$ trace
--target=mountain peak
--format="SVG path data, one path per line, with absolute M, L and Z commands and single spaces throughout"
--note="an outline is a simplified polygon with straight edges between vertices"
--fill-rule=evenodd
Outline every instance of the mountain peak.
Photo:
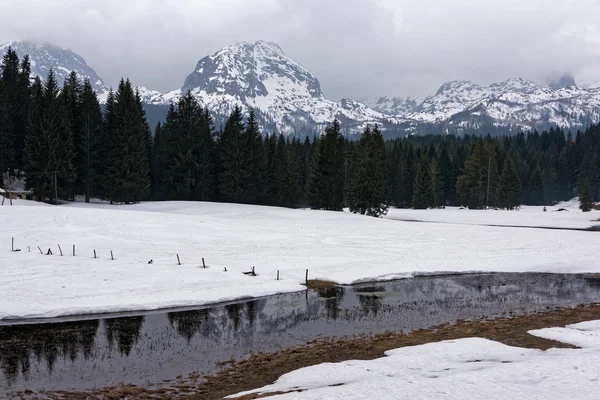
M 30 59 L 32 77 L 38 76 L 44 80 L 51 68 L 54 72 L 57 80 L 61 85 L 71 72 L 75 71 L 81 80 L 88 79 L 95 90 L 101 98 L 109 91 L 108 87 L 97 74 L 94 69 L 89 66 L 83 57 L 69 49 L 65 49 L 47 42 L 13 41 L 0 45 L 0 58 L 7 52 L 9 47 L 13 49 L 21 58 L 26 55 L 29 55 Z
M 463 91 L 480 90 L 481 88 L 480 86 L 470 81 L 466 80 L 453 80 L 444 83 L 440 87 L 436 93 L 436 97 L 437 96 L 449 93 L 453 93 L 459 91 Z
M 201 92 L 239 97 L 240 101 L 244 102 L 248 99 L 260 98 L 283 91 L 293 91 L 296 95 L 304 94 L 314 97 L 322 97 L 319 81 L 312 73 L 294 61 L 287 57 L 279 46 L 272 42 L 258 41 L 253 44 L 246 42 L 239 42 L 225 47 L 212 55 L 202 58 L 197 64 L 196 68 L 186 79 L 182 88 L 182 92 Z

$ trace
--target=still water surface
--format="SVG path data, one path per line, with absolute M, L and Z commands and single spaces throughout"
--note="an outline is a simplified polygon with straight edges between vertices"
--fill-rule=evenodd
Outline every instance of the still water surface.
M 522 274 L 474 274 L 439 277 L 424 277 L 391 282 L 332 288 L 327 290 L 301 292 L 184 311 L 159 312 L 123 317 L 107 316 L 97 319 L 6 325 L 0 326 L 0 394 L 27 389 L 34 390 L 90 389 L 116 385 L 124 382 L 142 385 L 153 385 L 195 372 L 205 375 L 217 372 L 224 361 L 247 358 L 251 352 L 274 352 L 283 348 L 298 346 L 315 339 L 337 338 L 390 331 L 403 332 L 454 322 L 458 319 L 481 319 L 529 313 L 584 304 L 600 303 L 600 278 L 581 275 Z

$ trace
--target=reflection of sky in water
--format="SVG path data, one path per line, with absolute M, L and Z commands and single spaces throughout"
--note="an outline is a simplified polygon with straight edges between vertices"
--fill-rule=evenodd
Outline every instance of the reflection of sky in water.
M 367 284 L 349 288 L 331 288 L 318 292 L 287 294 L 197 310 L 163 313 L 148 313 L 141 316 L 27 325 L 0 326 L 0 394 L 7 390 L 40 389 L 54 390 L 101 387 L 126 382 L 137 384 L 156 383 L 195 371 L 205 374 L 216 372 L 218 362 L 247 357 L 251 351 L 270 351 L 300 345 L 310 340 L 390 331 L 405 332 L 462 319 L 477 319 L 539 311 L 549 308 L 564 307 L 600 302 L 600 280 L 575 276 L 532 274 L 501 274 L 418 278 L 388 283 Z

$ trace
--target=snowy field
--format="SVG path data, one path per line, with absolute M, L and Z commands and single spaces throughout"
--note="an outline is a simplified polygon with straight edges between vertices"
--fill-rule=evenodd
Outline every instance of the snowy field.
M 0 252 L 0 319 L 48 317 L 107 312 L 141 310 L 198 305 L 214 302 L 300 290 L 308 268 L 310 279 L 323 279 L 341 283 L 409 277 L 416 274 L 467 271 L 600 272 L 600 234 L 596 232 L 564 231 L 539 229 L 505 228 L 461 224 L 401 222 L 390 218 L 379 219 L 346 213 L 229 204 L 169 202 L 122 206 L 76 203 L 59 207 L 19 201 L 13 206 L 0 207 Z M 583 213 L 575 209 L 567 213 L 544 213 L 539 207 L 514 212 L 453 210 L 426 211 L 432 215 L 442 215 L 447 220 L 459 215 L 467 221 L 498 214 L 502 218 L 535 220 L 537 226 L 546 219 L 562 214 L 548 223 L 564 225 L 583 224 L 583 219 L 599 219 L 600 212 Z M 255 265 L 258 277 L 243 275 Z M 15 245 L 21 252 L 11 252 L 11 237 L 15 237 Z M 38 245 L 45 254 L 50 247 L 54 255 L 40 255 Z M 60 244 L 66 256 L 58 255 Z M 74 244 L 77 252 L 74 258 L 71 253 Z M 207 269 L 199 268 L 206 259 Z M 282 280 L 275 280 L 278 269 Z M 183 265 L 177 265 L 177 253 Z M 95 248 L 99 259 L 92 257 Z M 111 249 L 116 259 L 110 260 Z
M 230 397 L 251 393 L 295 392 L 269 397 L 273 400 L 374 399 L 382 400 L 411 399 L 439 399 L 550 400 L 576 399 L 581 400 L 595 400 L 599 398 L 600 378 L 600 321 L 592 321 L 559 328 L 550 328 L 528 332 L 533 335 L 575 345 L 581 349 L 552 349 L 545 351 L 507 346 L 497 342 L 479 338 L 471 338 L 439 342 L 387 351 L 385 357 L 368 361 L 353 360 L 340 363 L 326 363 L 297 370 L 282 376 L 276 383 L 254 391 L 242 393 Z
M 547 212 L 542 211 L 544 207 L 530 206 L 523 206 L 518 210 L 509 211 L 501 210 L 475 210 L 461 209 L 457 207 L 449 207 L 445 209 L 418 210 L 406 209 L 390 209 L 386 217 L 390 219 L 414 221 L 440 222 L 456 224 L 486 225 L 509 226 L 587 229 L 594 226 L 600 226 L 600 212 L 595 211 L 586 213 L 580 211 L 578 198 L 567 202 L 560 203 L 554 206 L 547 206 Z M 556 211 L 559 209 L 566 209 L 567 211 Z

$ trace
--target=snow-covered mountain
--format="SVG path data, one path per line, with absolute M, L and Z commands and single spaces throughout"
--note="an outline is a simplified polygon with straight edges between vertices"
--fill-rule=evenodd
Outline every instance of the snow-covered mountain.
M 13 41 L 0 45 L 0 57 L 4 55 L 10 46 L 20 57 L 22 57 L 29 54 L 31 66 L 31 73 L 32 77 L 38 76 L 45 80 L 50 69 L 52 68 L 58 81 L 61 85 L 71 72 L 75 71 L 82 80 L 88 79 L 101 99 L 105 99 L 106 95 L 108 94 L 109 88 L 81 56 L 68 49 L 64 49 L 48 43 L 36 43 L 25 41 Z
M 435 94 L 424 98 L 414 97 L 382 97 L 363 103 L 347 98 L 334 102 L 323 95 L 319 80 L 307 69 L 288 57 L 278 45 L 271 42 L 259 41 L 255 43 L 240 42 L 226 47 L 201 59 L 179 88 L 165 93 L 138 86 L 143 101 L 151 107 L 155 121 L 164 117 L 167 106 L 189 91 L 217 116 L 227 116 L 236 104 L 244 109 L 255 108 L 264 127 L 286 133 L 309 130 L 317 131 L 337 117 L 348 132 L 357 132 L 368 124 L 381 123 L 385 129 L 401 134 L 456 132 L 491 127 L 516 130 L 521 129 L 544 128 L 552 124 L 575 129 L 600 121 L 600 85 L 587 84 L 578 87 L 571 76 L 565 75 L 545 86 L 520 78 L 512 79 L 486 86 L 481 86 L 469 81 L 459 80 L 444 83 Z M 73 69 L 81 77 L 90 79 L 101 100 L 105 101 L 109 88 L 80 55 L 50 44 L 40 44 L 22 41 L 0 45 L 0 56 L 11 45 L 20 56 L 30 54 L 33 75 L 45 76 L 52 67 L 61 83 Z
M 420 104 L 415 105 L 413 98 L 394 98 L 392 102 L 383 100 L 372 105 L 377 111 L 410 121 L 414 124 L 422 123 L 442 125 L 449 130 L 459 130 L 465 128 L 475 128 L 486 125 L 524 129 L 550 125 L 557 125 L 569 128 L 577 128 L 600 122 L 600 88 L 578 88 L 575 84 L 568 86 L 569 80 L 560 80 L 555 89 L 537 84 L 529 80 L 517 78 L 504 81 L 485 87 L 469 81 L 459 80 L 444 83 L 434 95 L 426 97 Z
M 315 128 L 328 123 L 337 118 L 343 121 L 348 129 L 361 128 L 366 125 L 382 121 L 385 115 L 349 98 L 336 102 L 325 98 L 321 90 L 320 82 L 311 72 L 287 56 L 277 44 L 264 41 L 253 43 L 240 42 L 226 47 L 209 56 L 201 59 L 192 73 L 188 75 L 181 88 L 161 95 L 154 91 L 143 88 L 139 88 L 144 101 L 149 104 L 167 104 L 189 91 L 198 99 L 201 104 L 217 114 L 228 115 L 236 104 L 245 109 L 252 108 L 259 112 L 264 118 L 273 122 L 280 132 L 290 132 L 296 129 L 307 127 Z

